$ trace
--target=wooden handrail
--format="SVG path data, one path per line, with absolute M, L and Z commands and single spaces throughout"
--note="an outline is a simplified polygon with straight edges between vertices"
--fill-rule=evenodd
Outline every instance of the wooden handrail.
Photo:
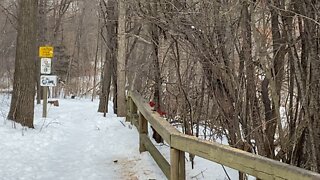
M 270 159 L 254 154 L 249 153 L 232 147 L 200 139 L 193 136 L 186 135 L 180 132 L 157 113 L 151 110 L 148 104 L 138 92 L 129 92 L 128 97 L 130 107 L 128 111 L 128 120 L 135 121 L 135 115 L 140 113 L 140 123 L 133 122 L 139 126 L 140 141 L 143 151 L 148 150 L 164 173 L 168 179 L 175 180 L 184 180 L 185 176 L 184 151 L 209 160 L 232 168 L 251 175 L 261 179 L 288 179 L 311 180 L 320 180 L 320 174 Z M 170 154 L 170 167 L 168 167 L 168 163 L 161 155 L 151 142 L 147 135 L 146 124 L 148 121 L 153 127 L 171 147 Z M 140 126 L 144 123 L 143 127 Z
M 262 179 L 300 179 L 298 180 L 307 179 L 320 179 L 320 174 L 300 168 L 287 164 L 254 154 L 243 151 L 239 149 L 233 148 L 229 146 L 213 142 L 206 141 L 198 138 L 180 133 L 181 134 L 173 134 L 171 137 L 171 147 L 182 151 L 191 153 L 209 160 L 229 167 Z
M 132 100 L 138 109 L 138 110 L 147 120 L 160 135 L 169 145 L 170 143 L 170 137 L 172 133 L 179 133 L 179 131 L 168 122 L 160 116 L 157 112 L 153 111 L 152 110 L 148 103 L 136 92 L 129 92 L 129 99 L 133 99 Z

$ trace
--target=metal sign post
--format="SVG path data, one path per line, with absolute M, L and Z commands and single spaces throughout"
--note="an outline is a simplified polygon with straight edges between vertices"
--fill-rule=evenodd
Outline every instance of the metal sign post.
M 48 94 L 48 87 L 43 87 L 43 108 L 42 117 L 45 118 L 47 117 L 47 106 L 48 96 L 47 98 Z
M 44 86 L 43 93 L 43 110 L 42 117 L 46 118 L 47 116 L 47 111 L 48 93 L 48 87 L 52 86 L 56 86 L 57 82 L 57 76 L 49 75 L 50 73 L 51 75 L 51 59 L 53 56 L 53 47 L 49 46 L 42 46 L 44 47 L 39 47 L 39 56 L 41 59 L 41 69 L 40 84 L 43 88 Z

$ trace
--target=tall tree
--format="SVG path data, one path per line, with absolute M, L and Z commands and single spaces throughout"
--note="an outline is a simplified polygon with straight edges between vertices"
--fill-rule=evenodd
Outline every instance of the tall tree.
M 38 40 L 39 46 L 43 46 L 47 45 L 46 30 L 47 32 L 46 14 L 47 16 L 46 12 L 47 0 L 39 0 L 39 4 L 38 6 L 39 12 L 38 19 L 39 17 L 38 30 Z M 37 104 L 40 104 L 41 102 L 42 94 L 42 90 L 43 90 L 40 85 L 40 58 L 37 62 L 36 60 L 36 78 L 37 100 Z
M 116 78 L 111 79 L 114 74 L 114 70 L 116 58 L 117 42 L 117 23 L 116 4 L 115 0 L 109 0 L 107 3 L 103 0 L 100 1 L 100 5 L 102 16 L 103 18 L 104 16 L 104 24 L 106 32 L 105 36 L 101 31 L 101 35 L 106 45 L 106 51 L 105 60 L 103 68 L 101 83 L 101 88 L 99 105 L 98 112 L 102 112 L 106 113 L 108 110 L 108 105 L 110 90 L 111 82 L 113 79 L 113 83 Z M 104 30 L 103 28 L 102 31 Z
M 37 41 L 36 43 L 37 35 L 37 28 L 38 0 L 21 0 L 17 2 L 19 7 L 18 11 L 17 44 L 16 50 L 15 67 L 13 90 L 13 93 L 10 107 L 10 111 L 8 115 L 8 119 L 12 120 L 21 124 L 28 127 L 33 128 L 34 109 L 35 91 L 35 61 L 37 54 Z
M 125 91 L 126 79 L 125 67 L 126 55 L 126 38 L 125 34 L 126 20 L 126 11 L 125 0 L 119 0 L 118 3 L 118 13 L 119 11 L 118 20 L 118 46 L 117 67 L 117 95 L 116 93 L 117 99 L 117 112 L 118 116 L 123 117 L 125 117 L 126 113 Z

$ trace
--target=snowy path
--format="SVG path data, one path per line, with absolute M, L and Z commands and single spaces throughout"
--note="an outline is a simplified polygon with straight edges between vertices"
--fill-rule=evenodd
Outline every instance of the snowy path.
M 41 114 L 41 106 L 37 106 L 36 115 L 35 129 L 26 131 L 9 128 L 1 128 L 5 130 L 0 132 L 0 179 L 24 179 L 28 180 L 33 179 L 49 180 L 62 179 L 69 180 L 90 179 L 94 180 L 119 179 L 164 179 L 163 175 L 159 171 L 147 154 L 141 156 L 138 151 L 138 135 L 136 130 L 130 128 L 127 123 L 125 128 L 121 122 L 125 120 L 122 118 L 118 118 L 111 112 L 106 119 L 96 112 L 97 108 L 97 103 L 93 103 L 87 100 L 60 100 L 60 107 L 50 107 L 48 117 L 45 121 L 39 117 Z M 6 127 L 11 126 L 11 122 L 6 122 Z
M 154 179 L 159 180 L 166 179 L 164 175 L 151 157 L 147 152 L 140 154 L 138 150 L 138 134 L 136 129 L 129 124 L 124 122 L 124 118 L 118 118 L 113 114 L 111 104 L 109 106 L 109 113 L 105 119 L 101 114 L 96 112 L 98 103 L 87 100 L 67 100 L 63 99 L 59 100 L 60 107 L 49 106 L 48 119 L 41 118 L 42 110 L 42 106 L 36 106 L 35 115 L 35 129 L 23 129 L 22 127 L 12 128 L 12 122 L 5 120 L 9 106 L 8 99 L 0 95 L 0 180 L 149 180 Z M 187 175 L 186 179 L 191 180 L 195 179 L 218 180 L 223 180 L 227 178 L 221 166 L 198 157 L 195 157 L 195 169 L 191 169 L 190 161 L 186 163 Z M 169 148 L 166 146 L 157 146 L 161 152 L 169 161 Z M 237 179 L 237 172 L 226 167 L 229 175 L 233 179 Z

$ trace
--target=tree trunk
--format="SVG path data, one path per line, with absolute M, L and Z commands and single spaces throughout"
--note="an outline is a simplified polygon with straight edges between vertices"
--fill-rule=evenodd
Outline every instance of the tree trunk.
M 310 94 L 308 93 L 310 97 L 309 107 L 305 110 L 309 112 L 309 116 L 307 120 L 309 137 L 309 150 L 311 165 L 311 170 L 319 172 L 320 168 L 320 157 L 319 153 L 320 143 L 320 129 L 319 131 L 320 123 L 320 96 L 319 94 L 320 82 L 319 78 L 320 74 L 320 69 L 319 36 L 319 26 L 309 20 L 305 20 L 305 28 L 307 41 L 306 41 L 308 49 L 308 56 L 310 64 L 310 70 L 311 74 L 309 88 Z M 305 5 L 303 7 L 305 13 L 310 19 L 314 19 L 319 22 L 317 18 L 319 15 L 317 14 L 318 12 L 315 7 L 319 7 L 319 3 L 309 1 L 305 1 Z
M 18 30 L 16 51 L 15 68 L 14 79 L 13 92 L 8 119 L 12 120 L 21 124 L 28 127 L 33 128 L 34 111 L 35 89 L 35 60 L 37 56 L 37 23 L 38 5 L 36 0 L 20 0 L 18 6 L 18 25 L 17 32 Z
M 153 100 L 155 104 L 155 109 L 156 111 L 161 110 L 160 105 L 161 107 L 161 100 L 160 96 L 161 90 L 161 75 L 159 61 L 159 35 L 160 28 L 158 27 L 156 23 L 151 23 L 149 29 L 150 27 L 150 31 L 152 42 L 152 46 L 153 54 L 151 58 L 152 58 L 154 68 L 153 69 L 154 80 L 153 95 Z M 150 9 L 152 13 L 156 16 L 158 12 L 157 8 L 158 4 L 157 1 L 152 1 L 152 3 L 150 3 Z M 153 137 L 157 143 L 159 143 L 163 142 L 163 140 L 161 136 L 154 130 L 153 131 Z
M 99 51 L 100 37 L 100 31 L 101 29 L 100 24 L 101 14 L 99 10 L 98 14 L 98 18 L 97 33 L 97 38 L 96 47 L 94 63 L 93 81 L 93 83 L 92 96 L 91 101 L 95 101 L 94 100 L 96 97 L 96 86 L 97 72 L 98 56 Z
M 103 77 L 101 81 L 102 82 L 101 85 L 100 99 L 99 103 L 98 112 L 107 113 L 108 111 L 108 105 L 110 90 L 111 83 L 111 79 L 113 71 L 112 59 L 107 55 L 111 55 L 107 53 L 106 54 L 106 58 L 103 70 Z
M 126 77 L 125 63 L 126 61 L 126 37 L 125 33 L 126 17 L 126 5 L 125 0 L 119 0 L 118 3 L 118 13 L 119 11 L 118 20 L 118 46 L 117 67 L 117 113 L 118 117 L 125 117 L 126 115 L 126 99 L 125 95 Z
M 47 45 L 46 33 L 47 29 L 46 16 L 46 12 L 47 0 L 39 0 L 39 15 L 38 19 L 39 21 L 38 25 L 39 29 L 38 34 L 38 46 L 43 46 Z M 40 104 L 41 102 L 42 97 L 43 89 L 40 85 L 40 59 L 36 61 L 36 91 L 37 89 L 36 94 L 37 104 Z
M 117 25 L 116 21 L 117 17 L 116 12 L 116 2 L 113 0 L 111 0 L 106 3 L 103 1 L 100 2 L 102 17 L 106 17 L 105 22 L 107 23 L 105 29 L 106 27 L 106 33 L 107 33 L 105 42 L 107 47 L 106 50 L 106 54 L 103 73 L 101 80 L 101 88 L 99 105 L 98 112 L 103 112 L 105 113 L 109 110 L 107 109 L 108 105 L 110 90 L 111 82 L 113 85 L 117 84 L 113 81 L 116 79 L 115 68 L 116 61 L 117 37 Z M 114 111 L 116 114 L 116 103 L 114 103 Z M 116 99 L 115 97 L 114 100 Z

